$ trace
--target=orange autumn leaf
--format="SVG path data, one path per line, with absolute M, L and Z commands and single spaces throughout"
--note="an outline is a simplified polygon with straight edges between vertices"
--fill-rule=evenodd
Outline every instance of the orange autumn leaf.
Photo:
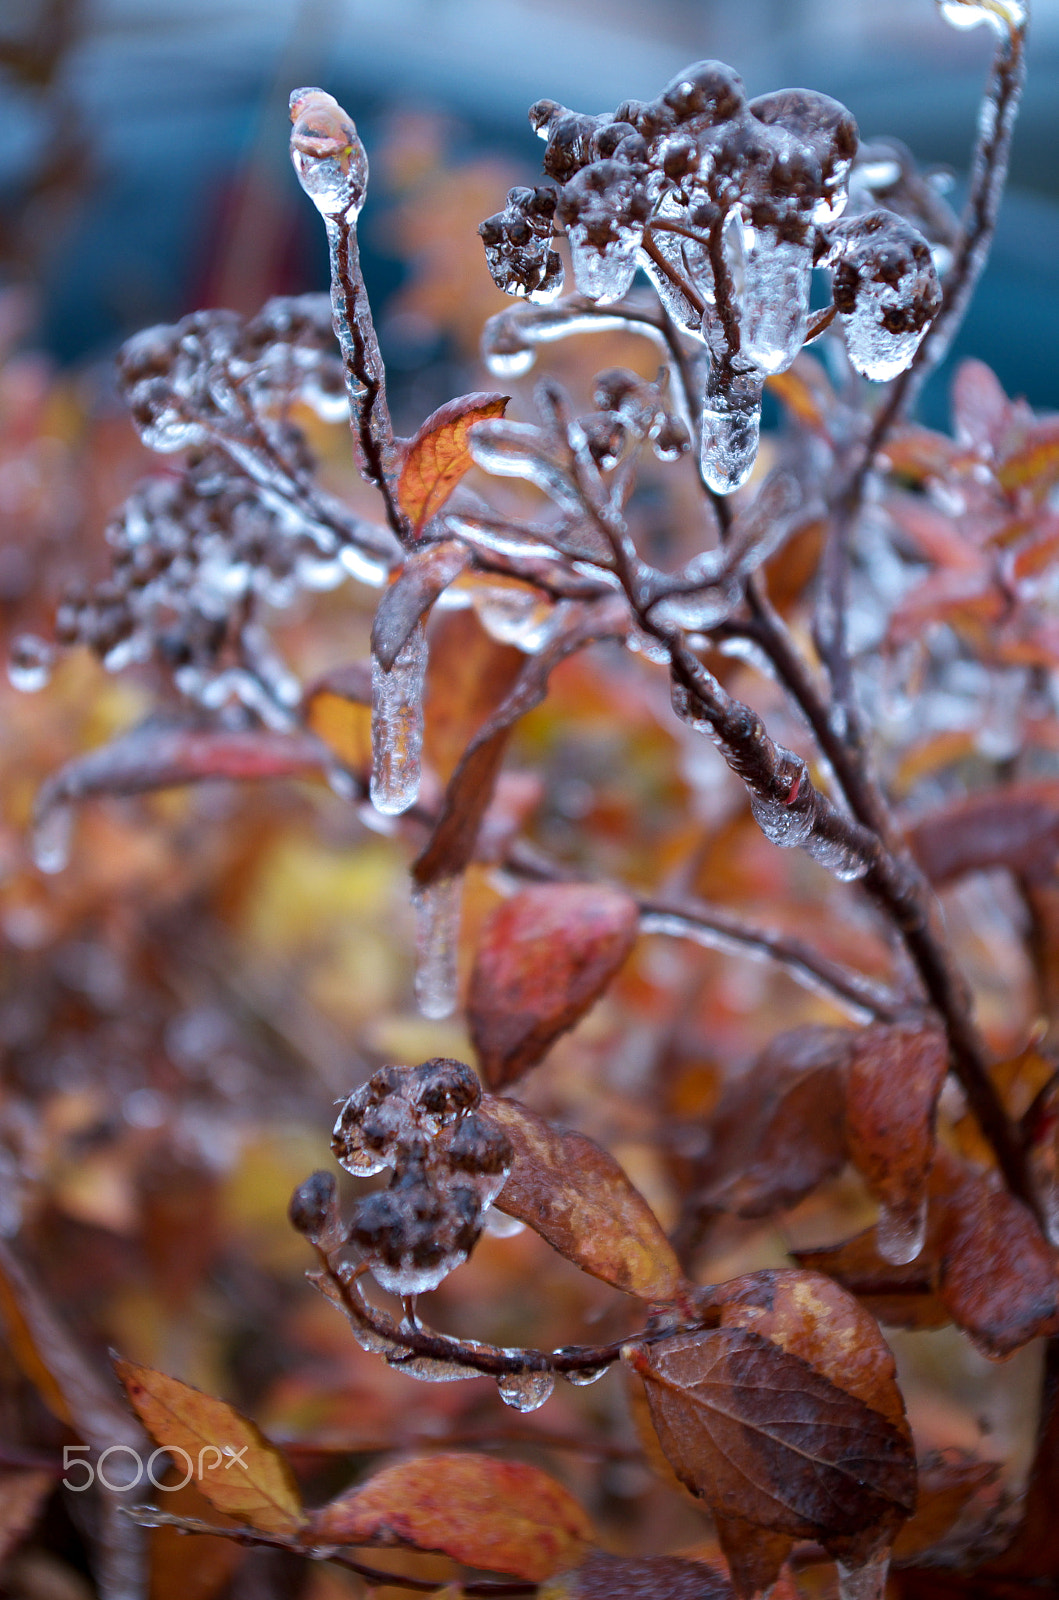
M 417 535 L 446 501 L 457 484 L 473 464 L 468 441 L 470 430 L 479 421 L 503 416 L 510 397 L 494 393 L 475 392 L 447 402 L 428 417 L 411 441 L 398 484 L 398 502 Z
M 192 1461 L 197 1487 L 214 1508 L 266 1534 L 297 1535 L 305 1519 L 299 1493 L 287 1460 L 251 1421 L 225 1402 L 148 1367 L 118 1359 L 114 1366 L 135 1411 L 157 1444 L 168 1450 L 186 1453 L 178 1458 L 187 1470 L 186 1456 Z
M 311 1514 L 308 1533 L 314 1544 L 400 1546 L 442 1553 L 469 1566 L 508 1574 L 530 1582 L 540 1582 L 582 1560 L 594 1533 L 585 1510 L 557 1481 L 535 1467 L 471 1454 L 443 1453 L 400 1463 L 379 1473 L 367 1483 Z

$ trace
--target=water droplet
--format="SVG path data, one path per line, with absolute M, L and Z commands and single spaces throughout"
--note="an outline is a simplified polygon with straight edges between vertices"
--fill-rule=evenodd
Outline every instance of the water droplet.
M 65 802 L 57 802 L 48 807 L 37 820 L 32 837 L 32 855 L 38 870 L 49 875 L 63 871 L 69 863 L 72 845 L 74 812 L 73 807 Z
M 453 1014 L 457 999 L 457 962 L 463 880 L 461 875 L 440 879 L 413 895 L 417 921 L 417 968 L 415 982 L 416 999 L 421 1015 L 433 1019 L 441 1019 Z
M 925 1195 L 918 1205 L 911 1209 L 881 1206 L 876 1229 L 876 1242 L 879 1253 L 884 1260 L 895 1265 L 903 1265 L 914 1261 L 922 1251 L 925 1242 L 927 1225 L 927 1201 Z
M 597 1367 L 583 1368 L 569 1371 L 562 1374 L 566 1381 L 574 1386 L 581 1387 L 591 1386 L 604 1376 L 610 1368 L 605 1364 Z
M 8 677 L 13 687 L 24 693 L 35 693 L 46 687 L 50 679 L 54 656 L 53 647 L 46 641 L 33 634 L 23 633 L 16 637 L 12 645 L 8 663 Z
M 547 1371 L 531 1371 L 503 1375 L 497 1379 L 498 1393 L 505 1404 L 523 1413 L 534 1411 L 544 1404 L 553 1392 L 555 1381 L 554 1373 Z
M 489 372 L 494 376 L 505 379 L 521 377 L 531 370 L 536 360 L 536 351 L 531 347 L 527 346 L 508 350 L 494 349 L 484 351 L 485 364 Z
M 865 1563 L 856 1567 L 848 1567 L 841 1562 L 837 1562 L 839 1600 L 885 1600 L 887 1578 L 889 1566 L 889 1551 L 886 1549 L 869 1558 Z
M 376 809 L 387 815 L 401 814 L 414 804 L 418 796 L 423 728 L 423 693 L 428 653 L 424 623 L 419 622 L 412 630 L 388 672 L 373 655 L 372 664 L 372 766 L 370 795 Z

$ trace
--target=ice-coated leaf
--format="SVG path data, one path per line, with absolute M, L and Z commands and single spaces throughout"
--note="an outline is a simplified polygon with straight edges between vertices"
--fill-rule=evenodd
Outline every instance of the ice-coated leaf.
M 398 485 L 398 502 L 417 535 L 445 503 L 460 480 L 473 464 L 468 443 L 469 430 L 479 421 L 503 416 L 510 397 L 495 393 L 477 392 L 450 400 L 428 417 L 410 442 Z
M 652 1416 L 662 1447 L 681 1479 L 720 1516 L 739 1519 L 787 1536 L 813 1538 L 844 1553 L 883 1541 L 910 1512 L 915 1501 L 915 1467 L 909 1437 L 890 1418 L 821 1373 L 805 1359 L 747 1327 L 725 1327 L 626 1348 L 627 1358 L 644 1380 Z
M 486 1094 L 482 1110 L 503 1128 L 515 1151 L 515 1161 L 495 1206 L 534 1229 L 561 1254 L 586 1272 L 622 1290 L 653 1302 L 671 1301 L 680 1293 L 684 1280 L 677 1258 L 653 1212 L 611 1155 L 583 1134 L 558 1129 L 518 1102 Z
M 731 1600 L 733 1592 L 730 1582 L 717 1571 L 703 1562 L 670 1557 L 628 1558 L 593 1551 L 580 1568 L 563 1574 L 542 1587 L 539 1600 Z
M 169 1451 L 184 1451 L 194 1465 L 195 1481 L 202 1494 L 218 1510 L 264 1533 L 296 1537 L 305 1521 L 300 1496 L 287 1460 L 253 1423 L 227 1403 L 146 1366 L 119 1359 L 114 1366 L 135 1411 L 156 1443 Z
M 0 1328 L 5 1333 L 7 1347 L 21 1371 L 35 1388 L 50 1411 L 76 1433 L 78 1437 L 100 1451 L 115 1443 L 136 1450 L 142 1443 L 143 1435 L 121 1404 L 120 1395 L 90 1363 L 52 1307 L 41 1287 L 6 1242 L 0 1239 Z
M 710 1125 L 713 1152 L 710 1179 L 701 1198 L 704 1205 L 746 1217 L 762 1216 L 792 1205 L 842 1167 L 846 1159 L 844 1073 L 855 1035 L 848 1029 L 808 1026 L 775 1037 L 750 1070 L 727 1088 Z
M 632 950 L 638 930 L 638 908 L 631 896 L 616 888 L 583 883 L 537 885 L 518 892 L 494 911 L 484 926 L 471 978 L 468 1005 L 470 1029 L 484 1080 L 494 1090 L 514 1082 L 543 1057 L 552 1043 L 577 1023 L 604 991 Z
M 923 1243 L 927 1182 L 934 1156 L 936 1104 L 948 1069 L 948 1046 L 944 1035 L 938 1028 L 877 1025 L 856 1034 L 847 1074 L 847 1134 L 850 1157 L 883 1207 L 879 1236 L 883 1256 L 894 1261 L 913 1260 Z
M 478 1455 L 444 1453 L 412 1459 L 384 1470 L 366 1483 L 311 1514 L 308 1532 L 314 1544 L 396 1546 L 439 1552 L 470 1566 L 508 1574 L 529 1582 L 540 1582 L 580 1561 L 593 1537 L 592 1524 L 582 1507 L 557 1481 L 533 1466 Z
M 1055 1258 L 1027 1207 L 1001 1187 L 996 1177 L 984 1174 L 939 1148 L 931 1181 L 931 1205 L 936 1208 L 939 1258 L 938 1293 L 954 1320 L 984 1353 L 998 1359 L 1027 1344 L 1057 1312 L 1059 1293 Z
M 32 1527 L 56 1483 L 55 1475 L 48 1470 L 31 1469 L 3 1473 L 0 1477 L 0 1563 L 6 1563 L 8 1557 L 17 1549 Z
M 445 589 L 470 562 L 470 553 L 466 546 L 453 539 L 413 551 L 393 574 L 376 610 L 371 637 L 373 655 L 387 672 L 391 669 L 416 625 Z

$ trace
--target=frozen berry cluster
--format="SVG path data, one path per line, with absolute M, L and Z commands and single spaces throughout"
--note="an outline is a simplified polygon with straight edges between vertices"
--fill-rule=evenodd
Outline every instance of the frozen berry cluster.
M 835 300 L 853 367 L 874 379 L 889 378 L 909 363 L 941 300 L 929 246 L 908 222 L 879 209 L 836 226 L 846 206 L 859 137 L 853 116 L 838 101 L 817 92 L 789 88 L 748 100 L 739 77 L 723 63 L 703 60 L 678 74 L 655 101 L 625 101 L 612 115 L 586 116 L 544 99 L 532 108 L 529 118 L 546 144 L 543 166 L 554 187 L 512 189 L 505 210 L 480 225 L 489 269 L 498 285 L 509 293 L 544 303 L 563 289 L 563 268 L 553 245 L 556 231 L 566 233 L 578 292 L 600 305 L 624 298 L 639 267 L 646 272 L 673 322 L 704 345 L 709 357 L 702 416 L 702 462 L 710 487 L 727 493 L 746 479 L 756 456 L 763 380 L 790 367 L 809 334 L 811 277 L 817 264 L 832 271 L 838 290 Z
M 481 1231 L 484 1211 L 499 1195 L 513 1162 L 513 1151 L 504 1131 L 478 1113 L 482 1088 L 469 1066 L 454 1059 L 434 1058 L 415 1067 L 385 1066 L 343 1104 L 334 1128 L 331 1146 L 341 1166 L 356 1176 L 368 1176 L 390 1168 L 394 1174 L 388 1187 L 360 1199 L 353 1212 L 347 1239 L 361 1250 L 380 1286 L 403 1297 L 431 1290 L 469 1255 Z

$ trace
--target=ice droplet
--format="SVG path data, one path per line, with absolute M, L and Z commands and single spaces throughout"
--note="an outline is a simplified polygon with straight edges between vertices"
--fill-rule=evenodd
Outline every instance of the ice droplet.
M 858 1567 L 848 1567 L 841 1562 L 837 1562 L 839 1600 L 885 1600 L 887 1578 L 889 1566 L 889 1549 L 883 1549 Z
M 990 23 L 1002 37 L 1011 28 L 1021 28 L 1026 24 L 1027 12 L 1024 0 L 938 0 L 940 10 L 944 18 L 951 26 L 963 30 L 973 28 L 984 22 Z
M 769 841 L 782 848 L 794 848 L 805 844 L 812 828 L 812 813 L 783 801 L 756 794 L 750 794 L 750 807 L 753 817 Z
M 413 895 L 417 921 L 417 970 L 415 980 L 416 999 L 421 1015 L 439 1020 L 453 1014 L 457 998 L 457 958 L 463 881 L 461 875 L 439 879 Z
M 708 387 L 702 411 L 701 465 L 705 481 L 715 493 L 726 495 L 736 490 L 749 478 L 755 463 L 759 446 L 761 405 L 763 378 L 741 373 L 726 386 L 713 392 Z
M 914 1210 L 892 1208 L 884 1205 L 880 1209 L 876 1230 L 876 1242 L 879 1253 L 885 1261 L 895 1265 L 903 1265 L 914 1261 L 922 1251 L 925 1242 L 927 1225 L 927 1201 L 925 1196 Z
M 396 1371 L 424 1382 L 451 1382 L 477 1378 L 482 1376 L 476 1369 L 438 1358 L 412 1356 L 400 1357 L 391 1354 L 386 1363 Z
M 594 1384 L 605 1375 L 609 1368 L 606 1364 L 596 1367 L 576 1369 L 563 1373 L 565 1380 L 573 1386 L 584 1387 Z
M 424 623 L 417 622 L 388 671 L 372 656 L 372 769 L 370 785 L 371 801 L 378 811 L 390 815 L 400 814 L 414 804 L 418 796 L 423 728 L 423 692 L 428 653 Z
M 766 375 L 784 371 L 791 365 L 804 343 L 808 323 L 809 297 L 813 264 L 812 245 L 782 239 L 777 228 L 743 226 L 744 268 L 740 323 L 740 352 Z
M 8 678 L 13 687 L 23 693 L 35 693 L 46 687 L 50 678 L 54 656 L 53 647 L 46 641 L 33 634 L 23 633 L 16 637 L 12 645 L 8 663 Z
M 69 863 L 73 833 L 74 809 L 69 803 L 59 802 L 48 807 L 39 817 L 33 831 L 31 848 L 34 862 L 40 872 L 51 875 L 63 871 Z
M 497 1380 L 499 1394 L 505 1404 L 523 1413 L 534 1411 L 544 1404 L 553 1392 L 555 1381 L 554 1373 L 547 1371 L 531 1370 L 502 1375 Z
M 296 89 L 290 97 L 291 135 L 291 159 L 302 188 L 323 216 L 334 218 L 344 213 L 352 220 L 358 215 L 363 204 L 368 177 L 367 157 L 352 120 L 332 96 L 317 88 Z
M 601 249 L 589 241 L 589 230 L 584 224 L 569 224 L 567 229 L 575 278 L 579 292 L 598 303 L 608 304 L 623 298 L 631 286 L 636 271 L 638 250 L 643 229 L 618 228 L 615 236 Z

